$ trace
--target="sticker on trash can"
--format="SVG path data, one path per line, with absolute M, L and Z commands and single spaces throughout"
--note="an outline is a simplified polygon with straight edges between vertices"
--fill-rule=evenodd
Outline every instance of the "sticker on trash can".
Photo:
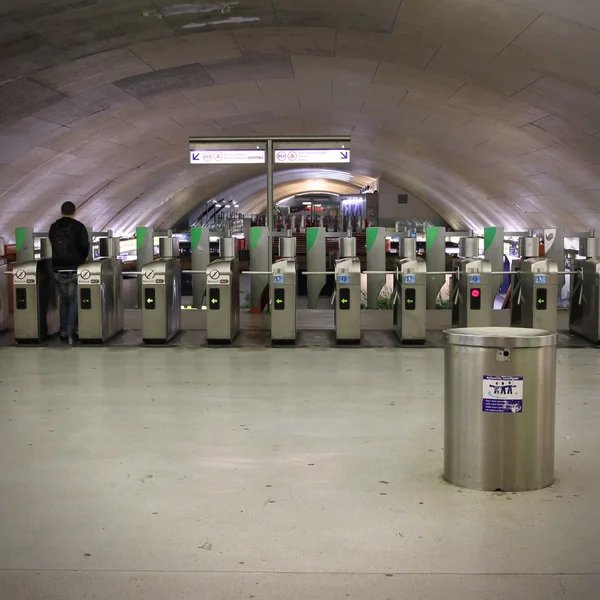
M 483 395 L 482 408 L 483 412 L 500 413 L 523 413 L 523 376 L 495 376 L 483 375 Z

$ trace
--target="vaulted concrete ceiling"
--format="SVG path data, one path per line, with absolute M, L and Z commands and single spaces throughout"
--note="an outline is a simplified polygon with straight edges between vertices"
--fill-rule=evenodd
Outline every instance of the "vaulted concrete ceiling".
M 12 239 L 15 226 L 30 225 L 45 230 L 65 198 L 83 206 L 82 217 L 97 229 L 111 227 L 124 234 L 138 224 L 166 228 L 214 195 L 235 189 L 255 208 L 261 201 L 260 190 L 235 186 L 260 174 L 260 169 L 240 167 L 190 167 L 186 144 L 189 135 L 351 134 L 354 142 L 348 185 L 382 176 L 425 200 L 455 227 L 499 224 L 511 229 L 555 225 L 574 230 L 600 226 L 600 1 L 591 0 L 210 0 L 0 0 L 0 234 Z M 338 186 L 340 177 L 324 172 L 322 178 Z

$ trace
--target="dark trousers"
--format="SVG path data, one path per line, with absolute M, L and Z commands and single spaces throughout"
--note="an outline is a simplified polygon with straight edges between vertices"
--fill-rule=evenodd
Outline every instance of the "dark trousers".
M 57 283 L 60 300 L 60 333 L 61 337 L 71 337 L 78 334 L 78 316 L 77 293 L 77 273 L 55 273 L 55 278 Z

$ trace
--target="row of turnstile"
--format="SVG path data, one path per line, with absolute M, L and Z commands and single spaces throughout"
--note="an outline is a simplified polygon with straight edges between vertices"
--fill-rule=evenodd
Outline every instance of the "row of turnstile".
M 102 258 L 82 265 L 77 272 L 78 292 L 79 337 L 82 342 L 99 343 L 108 341 L 124 329 L 123 268 L 118 256 L 118 239 L 109 236 L 99 241 Z M 142 336 L 145 343 L 167 343 L 181 331 L 181 270 L 177 239 L 168 236 L 160 238 L 160 257 L 147 265 L 138 273 L 142 292 Z M 556 331 L 558 286 L 558 268 L 556 263 L 540 256 L 538 237 L 521 239 L 521 259 L 513 262 L 511 277 L 511 325 Z M 58 332 L 59 325 L 57 293 L 47 240 L 42 240 L 42 259 L 15 265 L 13 269 L 14 329 L 17 343 L 38 342 Z M 486 327 L 492 325 L 492 310 L 496 292 L 491 263 L 478 257 L 478 238 L 461 238 L 459 257 L 453 265 L 451 281 L 452 322 L 454 327 Z M 209 344 L 232 343 L 240 329 L 240 272 L 233 238 L 220 239 L 220 258 L 210 264 L 205 273 L 206 281 L 206 334 Z M 401 242 L 401 258 L 395 261 L 393 300 L 393 328 L 401 344 L 424 344 L 426 336 L 426 291 L 428 274 L 425 261 L 417 256 L 415 238 L 403 238 Z M 334 266 L 335 290 L 333 295 L 335 332 L 338 343 L 359 343 L 361 338 L 361 264 L 356 252 L 356 239 L 350 235 L 339 239 L 339 254 Z M 279 256 L 268 275 L 272 342 L 276 344 L 294 344 L 297 334 L 297 266 L 295 237 L 279 238 Z M 590 237 L 582 241 L 581 253 L 589 257 L 577 263 L 571 285 L 570 330 L 594 342 L 600 344 L 600 238 Z M 8 326 L 6 279 L 0 276 L 0 331 Z M 324 274 L 307 272 L 307 276 Z

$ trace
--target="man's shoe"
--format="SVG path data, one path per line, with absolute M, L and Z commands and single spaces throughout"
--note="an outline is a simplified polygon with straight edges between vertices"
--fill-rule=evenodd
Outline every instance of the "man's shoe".
M 69 343 L 69 338 L 70 337 L 61 335 L 60 338 L 60 342 L 63 344 Z

